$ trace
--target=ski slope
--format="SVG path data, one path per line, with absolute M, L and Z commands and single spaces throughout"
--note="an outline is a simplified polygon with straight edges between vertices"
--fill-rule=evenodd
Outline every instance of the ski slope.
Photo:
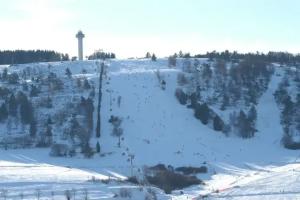
M 80 157 L 70 158 L 55 158 L 49 156 L 49 149 L 23 149 L 4 151 L 0 150 L 0 189 L 11 191 L 8 196 L 14 198 L 23 193 L 25 199 L 35 199 L 38 188 L 46 198 L 51 196 L 51 191 L 55 191 L 56 199 L 63 199 L 65 191 L 75 189 L 79 196 L 83 196 L 86 188 L 89 192 L 91 199 L 111 199 L 122 188 L 130 188 L 133 192 L 133 199 L 140 199 L 144 198 L 145 193 L 134 186 L 116 181 L 106 184 L 99 181 L 109 179 L 120 180 L 129 175 L 141 173 L 144 165 L 154 165 L 161 163 L 175 167 L 184 166 L 200 166 L 204 163 L 208 166 L 209 172 L 198 177 L 205 180 L 206 186 L 195 186 L 185 189 L 181 195 L 179 191 L 174 191 L 173 195 L 165 195 L 162 191 L 156 190 L 160 199 L 193 199 L 206 194 L 212 199 L 283 199 L 293 199 L 298 193 L 298 174 L 299 166 L 297 162 L 299 152 L 284 149 L 280 144 L 280 139 L 282 135 L 278 109 L 273 97 L 274 92 L 282 77 L 273 75 L 267 91 L 261 98 L 257 107 L 258 115 L 256 136 L 251 139 L 244 139 L 233 137 L 227 137 L 222 133 L 214 131 L 207 126 L 202 125 L 200 121 L 194 118 L 192 110 L 180 105 L 174 95 L 177 84 L 176 77 L 181 70 L 180 61 L 176 68 L 169 68 L 166 59 L 160 59 L 156 62 L 145 60 L 115 60 L 107 61 L 107 73 L 103 83 L 103 97 L 101 114 L 102 118 L 101 139 L 92 138 L 91 144 L 95 145 L 98 140 L 101 145 L 101 152 L 107 156 L 101 157 L 97 154 L 91 160 Z M 17 71 L 32 65 L 41 73 L 45 73 L 50 70 L 63 77 L 67 66 L 72 72 L 73 76 L 84 76 L 98 85 L 99 70 L 94 61 L 68 62 L 51 63 L 51 70 L 47 63 L 21 65 L 12 67 L 10 71 Z M 122 117 L 123 138 L 120 149 L 117 145 L 118 138 L 111 136 L 112 126 L 108 121 L 111 115 Z M 166 82 L 166 90 L 162 89 L 156 75 L 157 69 Z M 62 102 L 72 95 L 71 90 L 69 94 L 62 94 Z M 275 74 L 283 74 L 281 70 L 277 65 Z M 128 159 L 134 155 L 131 165 Z M 83 75 L 82 68 L 87 71 Z M 120 97 L 120 106 L 117 104 Z

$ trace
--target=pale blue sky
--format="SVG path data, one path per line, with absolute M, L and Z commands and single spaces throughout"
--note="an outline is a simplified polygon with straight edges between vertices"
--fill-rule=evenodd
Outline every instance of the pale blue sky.
M 76 55 L 77 50 L 75 34 L 80 28 L 86 35 L 84 42 L 84 52 L 86 56 L 96 49 L 115 52 L 119 57 L 142 56 L 148 51 L 154 52 L 159 56 L 165 56 L 181 50 L 193 53 L 227 49 L 245 52 L 252 51 L 267 51 L 271 50 L 278 51 L 289 51 L 295 53 L 300 52 L 300 1 L 296 0 L 185 0 L 79 0 L 0 0 L 0 23 L 1 29 L 0 36 L 0 49 L 52 49 L 72 55 Z

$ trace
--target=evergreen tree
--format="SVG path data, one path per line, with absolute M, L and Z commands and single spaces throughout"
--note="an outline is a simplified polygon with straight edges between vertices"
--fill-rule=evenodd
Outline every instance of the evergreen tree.
M 146 54 L 146 58 L 151 58 L 151 55 L 148 51 Z
M 19 79 L 19 77 L 17 73 L 11 73 L 13 74 L 9 74 L 7 77 L 8 83 L 13 84 L 17 84 Z
M 225 93 L 223 93 L 223 97 L 221 107 L 220 109 L 223 111 L 226 110 L 226 109 L 229 105 L 229 98 L 227 94 Z
M 298 93 L 296 99 L 296 105 L 299 109 L 300 105 L 300 93 Z
M 22 84 L 22 87 L 23 91 L 28 91 L 28 84 L 26 82 Z
M 96 152 L 99 153 L 100 153 L 100 149 L 101 151 L 100 146 L 99 142 L 97 142 L 96 147 Z
M 220 77 L 225 77 L 227 73 L 226 62 L 224 60 L 220 59 L 218 59 L 215 64 L 215 72 L 218 76 L 218 77 L 222 78 Z
M 7 104 L 3 103 L 0 108 L 0 122 L 1 122 L 7 119 L 8 117 L 8 112 L 6 106 L 6 105 Z
M 244 112 L 244 111 L 241 110 L 238 118 L 238 125 L 239 133 L 242 138 L 249 138 L 254 136 L 254 132 L 255 130 L 251 124 L 250 120 L 249 120 Z
M 72 78 L 72 74 L 69 68 L 66 68 L 65 76 L 66 75 L 69 77 L 67 78 Z
M 111 54 L 110 58 L 113 59 L 117 58 L 116 57 L 116 54 L 115 53 L 111 53 Z
M 94 109 L 93 100 L 91 98 L 87 98 L 86 102 L 85 103 L 85 107 L 86 113 L 87 123 L 89 131 L 91 132 L 93 128 L 93 115 Z
M 169 56 L 168 59 L 168 66 L 171 67 L 175 67 L 176 65 L 177 59 L 176 61 L 176 57 L 174 54 L 173 56 Z
M 20 114 L 22 123 L 26 124 L 30 124 L 34 119 L 34 112 L 33 107 L 31 103 L 28 99 L 26 95 L 25 94 L 21 94 L 22 97 L 19 98 L 20 104 Z
M 86 79 L 85 78 L 83 85 L 84 89 L 90 89 L 91 87 L 88 80 Z
M 183 58 L 191 58 L 191 57 L 190 53 L 185 53 L 183 56 Z
M 46 133 L 45 131 L 46 141 L 45 142 L 46 146 L 47 146 L 51 145 L 52 141 L 52 135 L 53 137 L 52 129 L 51 125 L 48 124 L 46 127 Z
M 47 125 L 49 125 L 53 124 L 51 117 L 50 115 L 47 120 Z
M 30 95 L 31 97 L 35 97 L 38 96 L 39 91 L 37 87 L 33 85 L 31 85 Z
M 208 124 L 210 117 L 210 110 L 206 103 L 202 104 L 197 104 L 194 115 L 195 115 L 196 118 L 200 120 L 204 125 Z
M 62 61 L 69 61 L 70 59 L 69 60 L 69 55 L 67 54 L 62 54 Z
M 79 111 L 81 114 L 85 116 L 85 121 L 89 132 L 90 134 L 93 128 L 93 113 L 94 109 L 93 100 L 90 98 L 85 99 L 84 97 L 81 97 L 81 103 L 79 105 Z
M 152 61 L 156 61 L 157 59 L 156 55 L 153 53 L 151 59 Z
M 52 127 L 49 125 L 46 126 L 46 131 L 45 135 L 48 137 L 52 137 L 53 133 L 52 135 Z
M 204 64 L 203 66 L 202 77 L 207 80 L 210 79 L 211 79 L 213 73 L 209 64 Z
M 7 98 L 11 93 L 11 92 L 8 88 L 4 87 L 1 87 L 0 85 L 0 100 L 2 98 L 3 99 L 7 99 Z
M 197 106 L 198 100 L 197 95 L 194 91 L 190 96 L 191 106 L 191 108 L 195 109 Z
M 100 128 L 100 115 L 98 111 L 97 115 L 97 119 L 96 130 L 96 136 L 98 139 L 101 135 Z
M 74 137 L 79 134 L 81 127 L 75 116 L 72 116 L 71 120 L 70 121 L 70 131 L 69 133 L 72 140 L 74 140 Z
M 178 57 L 182 58 L 183 56 L 183 52 L 180 50 L 178 54 Z
M 18 116 L 17 115 L 17 109 L 18 105 L 15 97 L 14 94 L 12 94 L 9 99 L 8 102 L 8 109 L 9 115 L 13 116 L 14 117 Z
M 82 148 L 82 152 L 86 158 L 91 158 L 92 157 L 94 153 L 91 147 L 90 146 L 89 142 L 85 142 L 87 143 L 83 144 Z
M 257 118 L 257 113 L 256 109 L 254 105 L 252 105 L 248 113 L 248 120 L 251 120 L 249 121 L 255 123 Z
M 289 134 L 289 127 L 290 127 L 292 123 L 292 119 L 294 112 L 294 103 L 292 101 L 290 96 L 287 96 L 283 102 L 283 106 L 284 106 L 282 113 L 281 122 L 283 124 L 285 133 L 288 134 Z
M 6 81 L 8 76 L 8 69 L 6 68 L 4 68 L 1 78 L 3 81 Z
M 31 137 L 35 137 L 37 132 L 36 121 L 33 120 L 30 124 L 30 135 Z
M 224 123 L 222 119 L 217 115 L 216 115 L 213 120 L 213 126 L 214 130 L 218 131 L 222 131 L 224 127 Z

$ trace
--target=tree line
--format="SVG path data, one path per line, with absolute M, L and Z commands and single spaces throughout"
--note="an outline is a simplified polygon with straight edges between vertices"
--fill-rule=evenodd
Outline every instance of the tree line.
M 275 62 L 283 64 L 295 64 L 300 62 L 300 54 L 294 54 L 287 52 L 279 52 L 271 51 L 267 53 L 258 52 L 252 53 L 240 53 L 236 51 L 231 52 L 227 50 L 226 50 L 222 52 L 213 51 L 202 54 L 197 54 L 193 56 L 189 53 L 184 53 L 180 50 L 179 53 L 175 53 L 173 56 L 181 58 L 192 58 L 190 57 L 199 58 L 208 58 L 211 60 L 217 59 L 221 59 L 227 61 L 249 60 L 253 60 L 267 62 Z
M 35 62 L 46 62 L 61 61 L 65 61 L 69 60 L 69 55 L 60 53 L 50 50 L 7 50 L 3 51 L 0 51 L 0 64 L 21 64 Z
M 93 54 L 87 57 L 89 61 L 90 60 L 103 59 L 112 59 L 116 58 L 116 57 L 115 53 L 109 53 L 101 51 L 95 51 Z

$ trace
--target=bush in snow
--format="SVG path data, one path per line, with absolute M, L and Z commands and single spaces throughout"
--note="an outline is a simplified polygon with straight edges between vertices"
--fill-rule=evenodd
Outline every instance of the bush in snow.
M 62 80 L 57 78 L 58 79 L 53 80 L 50 85 L 51 90 L 53 91 L 58 90 L 62 90 L 64 86 L 64 84 Z
M 132 195 L 131 191 L 127 188 L 120 188 L 119 195 L 121 198 L 131 198 L 132 196 Z
M 50 73 L 49 74 L 46 80 L 47 85 L 48 83 L 49 88 L 51 91 L 55 91 L 62 90 L 64 85 L 63 81 L 57 77 L 58 76 L 54 73 L 52 72 Z
M 82 82 L 80 78 L 76 78 L 76 84 L 78 88 L 81 88 L 82 86 Z
M 183 71 L 188 73 L 192 73 L 194 70 L 190 59 L 189 58 L 185 58 L 183 62 Z
M 86 79 L 84 79 L 83 86 L 83 88 L 87 90 L 91 88 L 91 86 L 88 80 Z
M 188 97 L 187 96 L 181 88 L 177 88 L 175 92 L 175 95 L 178 100 L 180 104 L 185 105 L 187 102 Z
M 168 194 L 170 194 L 173 190 L 177 189 L 181 189 L 192 185 L 198 185 L 202 183 L 201 179 L 200 181 L 196 176 L 189 176 L 176 173 L 172 170 L 167 169 L 164 165 L 158 165 L 153 167 L 145 168 L 145 177 L 147 181 L 151 184 L 155 185 L 163 190 Z
M 50 156 L 57 157 L 63 157 L 67 156 L 68 152 L 68 146 L 65 144 L 53 144 L 51 147 Z
M 19 77 L 17 73 L 11 73 L 13 74 L 9 74 L 7 78 L 9 84 L 17 84 L 19 80 Z
M 295 150 L 296 150 L 300 149 L 300 142 L 296 142 L 292 140 L 294 139 L 288 134 L 284 134 L 283 138 L 281 140 L 282 145 L 286 148 L 288 149 Z
M 4 99 L 8 97 L 11 93 L 11 92 L 8 88 L 1 86 L 0 87 L 0 98 Z
M 8 76 L 8 70 L 9 69 L 5 68 L 4 67 L 3 72 L 1 76 L 1 80 L 6 81 Z
M 38 95 L 40 92 L 38 88 L 34 85 L 31 85 L 30 95 L 31 97 L 35 97 L 38 96 Z
M 195 92 L 194 92 L 190 95 L 189 99 L 190 97 L 190 102 L 191 104 L 189 106 L 190 108 L 195 109 L 197 107 L 198 101 L 199 98 Z
M 0 142 L 0 146 L 4 147 L 5 149 L 12 148 L 25 148 L 32 147 L 33 143 L 33 141 L 31 137 L 27 135 L 20 135 L 22 136 L 7 137 L 3 138 Z
M 175 67 L 176 65 L 176 57 L 174 54 L 173 56 L 169 56 L 168 59 L 168 66 L 171 67 Z
M 36 146 L 39 147 L 47 147 L 51 146 L 52 142 L 52 129 L 50 125 L 46 125 L 46 127 L 44 131 L 40 133 L 38 138 L 38 142 Z
M 225 93 L 223 93 L 222 98 L 221 107 L 220 108 L 222 111 L 227 110 L 225 109 L 229 106 L 230 102 L 229 96 Z
M 95 91 L 95 87 L 93 85 L 89 94 L 89 98 L 94 99 L 95 95 L 96 95 Z
M 178 85 L 182 86 L 188 83 L 188 79 L 186 77 L 184 73 L 178 73 L 177 77 L 177 81 Z
M 52 108 L 52 100 L 49 96 L 47 97 L 42 97 L 40 98 L 38 103 L 39 105 L 40 106 L 46 108 Z
M 203 173 L 207 173 L 208 170 L 206 166 L 202 166 L 200 167 L 179 167 L 175 169 L 176 171 L 181 172 L 186 175 L 194 174 Z
M 157 200 L 157 198 L 156 191 L 150 188 L 149 189 L 148 187 L 147 192 L 145 196 L 145 200 Z
M 87 74 L 87 70 L 83 68 L 82 70 L 82 74 Z
M 65 72 L 65 76 L 66 74 L 68 78 L 72 78 L 72 74 L 69 68 L 66 68 Z

